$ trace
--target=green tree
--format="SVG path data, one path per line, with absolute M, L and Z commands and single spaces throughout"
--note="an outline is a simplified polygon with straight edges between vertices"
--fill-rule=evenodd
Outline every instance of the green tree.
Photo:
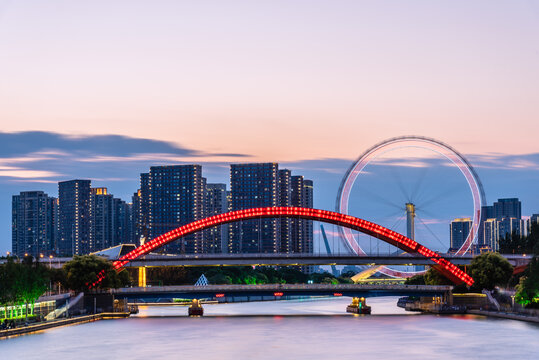
M 425 285 L 425 276 L 420 274 L 421 275 L 416 275 L 412 277 L 406 279 L 404 283 L 407 285 Z
M 428 269 L 424 276 L 424 280 L 426 285 L 453 285 L 453 282 L 448 279 L 444 276 L 437 270 L 433 267 L 432 267 Z
M 484 289 L 491 290 L 498 286 L 505 286 L 508 282 L 513 272 L 513 268 L 507 260 L 498 253 L 486 253 L 475 257 L 472 261 L 470 267 L 470 274 L 474 280 L 473 288 L 480 290 Z
M 129 276 L 125 268 L 119 273 L 114 269 L 111 263 L 103 258 L 93 255 L 85 255 L 83 256 L 74 256 L 72 260 L 68 262 L 64 265 L 64 271 L 66 275 L 66 281 L 65 286 L 72 290 L 80 292 L 88 292 L 91 288 L 105 290 L 105 289 L 122 287 L 129 283 Z M 97 282 L 100 272 L 105 275 L 101 282 Z M 97 284 L 92 288 L 92 286 L 95 282 Z
M 529 265 L 526 271 L 525 276 L 521 277 L 519 285 L 517 285 L 517 291 L 515 296 L 515 300 L 519 303 L 526 306 L 531 307 L 539 307 L 539 258 L 538 256 L 534 256 Z

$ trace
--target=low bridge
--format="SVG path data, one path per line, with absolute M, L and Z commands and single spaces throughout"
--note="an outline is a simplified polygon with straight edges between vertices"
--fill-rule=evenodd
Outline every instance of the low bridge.
M 196 286 L 168 286 L 123 288 L 111 290 L 116 299 L 126 299 L 130 301 L 158 301 L 162 299 L 180 298 L 185 299 L 211 299 L 216 300 L 229 297 L 273 297 L 277 299 L 288 296 L 331 296 L 338 297 L 342 296 L 353 297 L 408 296 L 433 296 L 446 297 L 452 290 L 453 286 L 405 285 L 371 285 L 349 284 L 268 284 L 264 285 L 218 285 Z

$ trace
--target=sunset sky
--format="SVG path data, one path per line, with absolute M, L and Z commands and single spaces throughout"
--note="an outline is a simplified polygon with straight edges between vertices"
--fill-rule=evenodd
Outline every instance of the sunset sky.
M 482 176 L 489 203 L 499 197 L 519 196 L 523 202 L 523 214 L 539 213 L 539 1 L 292 1 L 0 1 L 0 251 L 5 253 L 11 247 L 11 196 L 23 190 L 44 190 L 56 196 L 56 181 L 77 177 L 94 179 L 126 200 L 137 189 L 137 174 L 154 164 L 203 163 L 209 181 L 227 181 L 229 162 L 277 161 L 325 186 L 317 187 L 317 207 L 333 209 L 338 184 L 350 162 L 373 144 L 391 137 L 411 134 L 432 137 L 452 145 L 469 158 Z M 457 211 L 441 215 L 444 220 L 466 214 Z M 439 234 L 448 234 L 446 222 Z

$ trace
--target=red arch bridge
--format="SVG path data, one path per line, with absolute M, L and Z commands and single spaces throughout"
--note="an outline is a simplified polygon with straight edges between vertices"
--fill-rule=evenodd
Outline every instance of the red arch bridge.
M 448 260 L 431 250 L 413 240 L 387 228 L 365 220 L 348 215 L 324 210 L 296 207 L 262 207 L 235 211 L 213 216 L 184 225 L 157 237 L 126 254 L 113 263 L 115 269 L 119 270 L 128 263 L 184 236 L 216 226 L 243 220 L 266 218 L 288 217 L 319 221 L 333 224 L 365 233 L 388 243 L 410 254 L 422 256 L 433 262 L 436 269 L 456 284 L 465 283 L 470 286 L 474 281 L 470 276 Z M 101 281 L 103 274 L 99 274 L 97 282 Z

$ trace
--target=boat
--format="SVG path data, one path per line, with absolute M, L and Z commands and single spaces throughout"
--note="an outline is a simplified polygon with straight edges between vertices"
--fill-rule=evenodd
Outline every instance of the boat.
M 366 304 L 366 301 L 364 297 L 359 298 L 355 297 L 354 297 L 351 304 L 347 306 L 346 312 L 356 314 L 371 314 L 371 307 Z

